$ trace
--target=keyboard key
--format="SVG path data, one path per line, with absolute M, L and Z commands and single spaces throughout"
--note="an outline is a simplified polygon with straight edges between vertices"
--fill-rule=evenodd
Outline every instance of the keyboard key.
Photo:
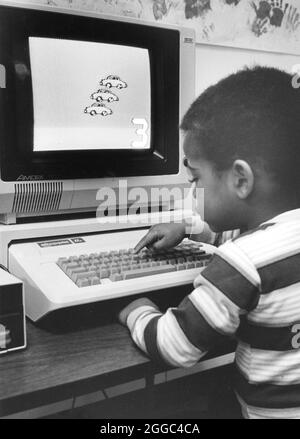
M 205 254 L 197 254 L 195 257 L 196 260 L 206 260 L 211 258 L 208 258 L 207 254 L 203 253 Z
M 98 256 L 103 257 L 105 257 L 109 255 L 109 252 L 100 252 L 98 255 Z
M 90 279 L 97 276 L 97 275 L 96 271 L 88 271 L 90 272 L 86 272 L 76 273 L 72 274 L 72 279 L 76 282 L 80 279 L 81 279 L 85 278 Z
M 182 264 L 178 264 L 177 267 L 177 271 L 180 271 L 185 270 L 185 266 Z
M 130 279 L 147 276 L 166 273 L 176 271 L 176 267 L 171 265 L 165 265 L 157 267 L 152 267 L 136 269 L 127 272 L 123 272 L 124 278 L 125 279 Z
M 121 270 L 124 271 L 125 271 L 131 268 L 132 267 L 128 264 L 122 264 L 120 267 Z
M 119 269 L 117 268 L 112 268 L 111 270 L 111 274 L 115 274 L 119 273 Z
M 80 265 L 76 262 L 67 262 L 69 263 L 65 263 L 64 268 L 66 270 L 70 270 L 71 268 L 71 270 L 76 268 L 80 268 Z
M 90 265 L 88 269 L 88 271 L 96 271 L 97 270 L 97 266 L 95 265 Z
M 112 263 L 111 263 L 110 267 L 113 268 L 118 268 L 119 267 L 119 263 L 114 262 Z
M 89 279 L 85 278 L 81 278 L 83 279 L 78 279 L 78 281 L 76 281 L 76 285 L 80 288 L 85 287 L 90 285 L 90 283 Z
M 111 281 L 114 282 L 123 280 L 124 276 L 123 274 L 115 273 L 117 274 L 113 274 L 110 278 Z
M 155 253 L 147 249 L 143 249 L 139 254 L 135 254 L 133 249 L 124 249 L 86 254 L 78 256 L 74 255 L 67 257 L 62 257 L 57 260 L 57 265 L 80 287 L 96 285 L 105 284 L 110 281 L 115 282 L 123 280 L 127 280 L 175 271 L 180 271 L 206 267 L 211 256 L 206 254 L 201 245 L 188 243 L 183 243 L 168 251 L 158 252 Z
M 57 264 L 58 266 L 62 268 L 63 266 L 69 262 L 68 258 L 62 257 L 58 259 Z
M 98 285 L 102 282 L 100 282 L 100 278 L 96 276 L 94 276 L 90 281 L 92 286 L 93 285 Z
M 102 270 L 101 270 L 97 273 L 99 273 L 100 279 L 109 278 L 111 273 L 110 270 L 106 269 Z
M 132 264 L 132 269 L 140 269 L 141 268 L 141 264 Z
M 142 263 L 141 266 L 143 268 L 151 267 L 151 263 L 147 262 L 146 263 Z
M 71 279 L 75 282 L 74 278 L 75 280 L 75 275 L 82 273 L 86 273 L 87 272 L 85 268 L 75 268 L 77 269 L 73 269 L 71 273 L 70 272 L 69 277 L 71 277 Z

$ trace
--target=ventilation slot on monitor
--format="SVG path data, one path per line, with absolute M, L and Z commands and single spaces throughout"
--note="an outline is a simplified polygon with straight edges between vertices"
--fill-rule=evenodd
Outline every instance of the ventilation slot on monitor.
M 15 184 L 15 190 L 13 206 L 13 213 L 46 212 L 58 211 L 62 195 L 63 187 L 63 182 L 45 182 L 43 183 L 31 183 Z

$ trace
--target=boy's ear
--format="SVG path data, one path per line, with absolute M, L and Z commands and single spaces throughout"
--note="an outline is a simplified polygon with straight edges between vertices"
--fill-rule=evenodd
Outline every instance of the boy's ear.
M 237 195 L 241 199 L 245 199 L 249 197 L 253 190 L 254 184 L 254 175 L 252 170 L 250 166 L 246 161 L 242 160 L 235 160 L 232 166 L 232 171 L 233 183 L 234 189 Z

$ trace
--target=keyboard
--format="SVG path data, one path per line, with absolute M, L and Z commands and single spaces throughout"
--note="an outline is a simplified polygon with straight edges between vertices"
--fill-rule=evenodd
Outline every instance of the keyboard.
M 105 252 L 94 253 L 79 255 L 73 255 L 67 258 L 62 257 L 57 260 L 57 264 L 70 279 L 80 288 L 95 285 L 101 285 L 101 281 L 108 279 L 113 282 L 117 282 L 126 280 L 139 278 L 167 273 L 204 267 L 208 263 L 210 256 L 199 245 L 189 242 L 180 245 L 171 250 L 155 253 L 146 249 L 142 250 L 139 254 L 135 254 L 134 249 L 123 249 Z
M 37 321 L 49 313 L 55 310 L 89 303 L 102 301 L 190 284 L 207 264 L 215 248 L 205 244 L 199 244 L 189 240 L 185 240 L 175 248 L 161 253 L 153 253 L 147 249 L 143 249 L 139 254 L 135 254 L 133 248 L 145 234 L 147 230 L 129 230 L 131 231 L 114 232 L 75 236 L 66 236 L 48 240 L 31 242 L 24 242 L 12 244 L 9 249 L 9 269 L 12 273 L 23 281 L 25 294 L 25 308 L 27 316 L 33 321 Z

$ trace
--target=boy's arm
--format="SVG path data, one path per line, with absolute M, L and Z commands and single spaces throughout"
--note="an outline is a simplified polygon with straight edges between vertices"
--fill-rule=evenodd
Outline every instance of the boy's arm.
M 200 216 L 193 216 L 180 223 L 163 223 L 152 226 L 143 238 L 139 241 L 135 247 L 135 252 L 139 252 L 145 247 L 155 251 L 167 250 L 176 246 L 186 237 L 187 237 L 196 241 L 200 241 L 209 244 L 214 244 L 217 234 L 213 233 L 207 224 L 201 220 Z
M 199 215 L 194 215 L 184 221 L 186 237 L 195 241 L 202 242 L 213 245 L 215 242 L 218 234 L 212 231 L 207 223 L 203 221 Z
M 186 367 L 194 365 L 208 351 L 221 344 L 226 336 L 233 336 L 239 327 L 241 314 L 245 314 L 255 308 L 259 297 L 260 279 L 256 269 L 250 260 L 234 243 L 230 242 L 219 248 L 218 254 L 214 255 L 212 261 L 195 281 L 195 290 L 176 308 L 170 308 L 164 315 L 149 299 L 140 299 L 124 309 L 120 315 L 121 322 L 128 325 L 133 339 L 138 346 L 153 359 L 164 362 L 175 367 Z

